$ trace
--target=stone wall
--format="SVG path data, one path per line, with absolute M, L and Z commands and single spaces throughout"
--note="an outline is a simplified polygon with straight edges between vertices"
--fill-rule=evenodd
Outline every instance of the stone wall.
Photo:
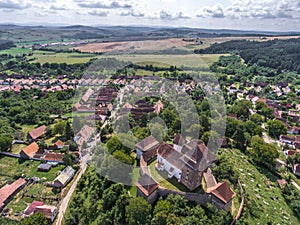
M 211 200 L 208 194 L 203 194 L 187 192 L 182 192 L 173 190 L 169 190 L 161 187 L 159 187 L 158 191 L 158 195 L 162 197 L 167 197 L 167 196 L 172 194 L 176 195 L 180 195 L 187 199 L 187 200 L 196 202 L 196 203 L 200 205 L 205 206 L 208 204 L 206 203 L 211 203 Z

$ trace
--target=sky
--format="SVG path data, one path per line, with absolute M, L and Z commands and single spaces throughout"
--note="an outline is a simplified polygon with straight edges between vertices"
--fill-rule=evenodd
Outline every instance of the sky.
M 300 31 L 300 0 L 0 0 L 0 23 L 11 23 L 25 25 L 88 25 L 92 26 L 99 25 L 169 26 L 174 27 L 192 27 L 214 29 L 264 30 L 265 31 Z

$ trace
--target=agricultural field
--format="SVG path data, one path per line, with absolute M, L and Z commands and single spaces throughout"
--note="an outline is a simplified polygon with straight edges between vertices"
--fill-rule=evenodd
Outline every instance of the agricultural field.
M 32 50 L 28 48 L 24 48 L 17 47 L 13 48 L 5 50 L 1 50 L 0 53 L 1 54 L 8 54 L 14 56 L 26 54 L 28 54 L 32 52 Z
M 87 53 L 88 54 L 76 53 L 58 53 L 47 51 L 34 51 L 33 55 L 27 58 L 31 60 L 32 60 L 33 63 L 37 63 L 38 62 L 42 64 L 47 63 L 45 62 L 52 63 L 63 63 L 72 64 L 85 63 L 96 57 L 96 55 Z
M 154 40 L 136 41 L 116 42 L 100 43 L 96 43 L 84 45 L 76 47 L 74 48 L 81 51 L 82 52 L 89 52 L 91 53 L 96 52 L 100 52 L 104 53 L 109 52 L 130 51 L 145 51 L 149 50 L 154 51 L 163 50 L 173 48 L 177 48 L 181 49 L 186 46 L 191 44 L 190 43 L 182 40 L 183 39 L 177 38 L 170 38 L 172 39 L 158 40 Z
M 183 38 L 173 38 L 158 40 L 131 41 L 106 42 L 98 43 L 91 43 L 75 47 L 75 49 L 82 51 L 80 52 L 96 53 L 94 52 L 109 53 L 113 53 L 118 54 L 118 52 L 142 52 L 149 51 L 153 52 L 157 51 L 174 49 L 192 51 L 196 49 L 201 49 L 206 48 L 215 43 L 221 43 L 232 40 L 241 40 L 245 39 L 246 40 L 265 41 L 277 39 L 287 39 L 291 38 L 290 36 L 276 37 L 267 37 L 263 38 L 252 36 L 247 37 L 226 37 L 204 38 L 199 38 L 197 43 L 195 39 L 194 41 L 184 41 Z M 201 41 L 202 43 L 198 42 Z
M 132 62 L 136 64 L 143 65 L 151 64 L 154 66 L 170 67 L 171 65 L 173 66 L 182 67 L 180 66 L 199 68 L 199 67 L 206 68 L 211 64 L 216 61 L 217 61 L 221 54 L 214 54 L 198 55 L 194 54 L 182 55 L 171 55 L 165 54 L 167 55 L 161 54 L 157 55 L 153 54 L 145 54 L 143 55 L 135 54 L 133 55 L 126 55 L 104 56 L 99 56 L 99 58 L 115 58 L 118 60 L 128 62 Z

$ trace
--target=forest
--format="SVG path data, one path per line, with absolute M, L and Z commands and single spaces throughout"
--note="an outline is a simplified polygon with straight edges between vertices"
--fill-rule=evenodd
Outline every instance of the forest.
M 244 60 L 246 64 L 252 65 L 256 64 L 257 66 L 266 67 L 272 68 L 280 72 L 284 70 L 300 72 L 300 38 L 296 39 L 280 40 L 274 40 L 262 42 L 245 40 L 234 40 L 218 44 L 214 44 L 206 49 L 195 50 L 195 53 L 200 54 L 210 54 L 231 53 L 235 53 L 241 56 Z
M 4 40 L 0 40 L 0 50 L 3 50 L 12 48 L 14 45 L 15 44 L 11 41 Z
M 160 199 L 152 206 L 144 199 L 140 197 L 133 197 L 129 195 L 126 187 L 121 184 L 115 184 L 99 175 L 91 166 L 80 180 L 76 189 L 76 194 L 71 202 L 70 207 L 65 219 L 65 225 L 75 225 L 79 224 L 124 225 L 124 224 L 133 225 L 144 224 L 163 225 L 200 224 L 217 224 L 221 225 L 230 224 L 232 217 L 229 212 L 217 210 L 211 204 L 206 208 L 198 205 L 192 202 L 189 202 L 182 197 L 177 195 L 171 195 L 164 199 Z

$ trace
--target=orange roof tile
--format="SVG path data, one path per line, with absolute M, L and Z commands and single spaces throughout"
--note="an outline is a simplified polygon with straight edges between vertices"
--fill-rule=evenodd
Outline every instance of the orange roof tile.
M 35 129 L 30 132 L 29 131 L 29 135 L 30 135 L 33 140 L 34 138 L 34 140 L 38 138 L 46 133 L 46 128 L 48 128 L 44 125 L 42 126 L 41 126 Z
M 39 148 L 38 144 L 35 142 L 31 143 L 31 144 L 27 146 L 23 149 L 22 150 L 25 154 L 31 158 L 33 158 L 36 153 L 38 152 Z
M 10 197 L 21 187 L 25 184 L 26 184 L 26 180 L 22 179 L 24 178 L 19 178 L 19 179 L 12 183 L 13 184 L 8 184 L 1 188 L 0 191 L 0 208 L 4 205 L 5 201 Z
M 216 185 L 212 187 L 207 189 L 207 193 L 211 193 L 212 194 L 218 198 L 225 203 L 227 203 L 234 198 L 236 194 L 231 190 L 229 184 L 225 181 L 226 182 L 219 183 Z

